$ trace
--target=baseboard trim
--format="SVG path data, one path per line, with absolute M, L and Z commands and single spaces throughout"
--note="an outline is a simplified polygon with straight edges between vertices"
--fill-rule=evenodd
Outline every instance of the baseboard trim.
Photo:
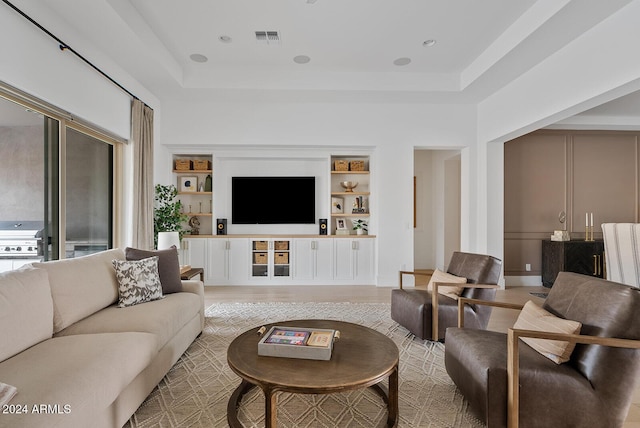
M 505 276 L 505 286 L 509 287 L 510 286 L 542 286 L 542 280 L 541 276 Z

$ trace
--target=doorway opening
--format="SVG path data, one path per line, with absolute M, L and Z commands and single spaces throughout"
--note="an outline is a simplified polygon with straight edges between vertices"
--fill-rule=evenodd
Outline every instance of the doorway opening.
M 438 268 L 446 271 L 452 252 L 460 250 L 461 234 L 461 154 L 460 150 L 450 150 L 414 149 L 414 269 L 418 270 Z

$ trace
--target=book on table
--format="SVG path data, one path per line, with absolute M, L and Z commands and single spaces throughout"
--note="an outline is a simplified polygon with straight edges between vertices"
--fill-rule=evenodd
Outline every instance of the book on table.
M 264 335 L 258 344 L 258 355 L 276 357 L 308 359 L 323 360 L 330 360 L 334 342 L 339 336 L 339 332 L 335 330 L 325 329 L 298 328 L 294 327 L 273 326 Z

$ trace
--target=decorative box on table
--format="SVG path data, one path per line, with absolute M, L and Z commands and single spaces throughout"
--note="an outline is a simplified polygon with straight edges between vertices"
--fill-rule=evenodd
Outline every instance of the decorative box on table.
M 258 344 L 258 355 L 265 356 L 320 360 L 330 360 L 334 341 L 339 338 L 339 331 L 328 329 L 316 329 L 276 326 L 272 326 L 261 339 Z

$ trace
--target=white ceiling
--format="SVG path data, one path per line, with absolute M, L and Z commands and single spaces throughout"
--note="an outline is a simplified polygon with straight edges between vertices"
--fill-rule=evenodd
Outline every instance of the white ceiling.
M 227 97 L 231 100 L 270 98 L 270 99 L 425 102 L 478 102 L 558 50 L 632 0 L 316 0 L 181 0 L 12 0 L 15 5 L 109 73 L 108 65 L 99 54 L 81 48 L 95 46 L 162 100 L 169 97 Z M 256 42 L 255 31 L 278 31 L 281 39 L 277 44 Z M 615 108 L 632 109 L 639 115 L 637 97 L 615 103 Z M 199 64 L 190 59 L 191 54 L 205 55 L 209 61 Z M 292 59 L 298 55 L 307 55 L 311 61 L 298 65 Z M 410 64 L 398 67 L 392 62 L 399 58 L 411 58 Z M 433 47 L 423 47 L 423 41 L 437 40 Z M 231 43 L 222 43 L 219 36 L 230 36 Z M 606 114 L 606 107 L 601 107 L 597 114 Z

